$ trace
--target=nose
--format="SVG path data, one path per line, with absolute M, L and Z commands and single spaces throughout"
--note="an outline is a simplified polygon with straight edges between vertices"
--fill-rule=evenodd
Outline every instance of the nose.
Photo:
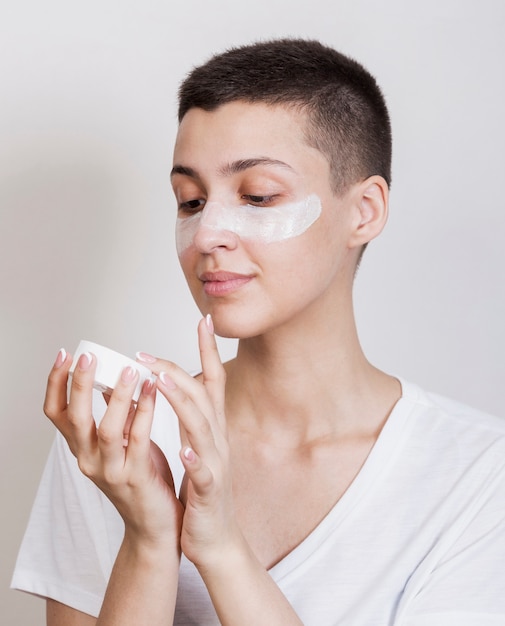
M 199 252 L 205 253 L 209 253 L 218 248 L 235 249 L 238 241 L 238 236 L 232 229 L 228 214 L 230 210 L 223 207 L 221 203 L 213 202 L 207 202 L 201 214 L 193 239 L 193 244 Z

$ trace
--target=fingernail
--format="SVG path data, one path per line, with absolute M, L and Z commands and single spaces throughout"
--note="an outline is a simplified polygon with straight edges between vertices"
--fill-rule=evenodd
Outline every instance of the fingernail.
M 92 361 L 92 356 L 89 352 L 85 352 L 79 357 L 78 364 L 79 369 L 83 371 L 87 371 L 91 365 Z
M 128 366 L 123 369 L 121 376 L 121 379 L 123 383 L 127 384 L 131 383 L 134 379 L 138 371 L 131 366 Z
M 147 378 L 144 382 L 142 386 L 142 393 L 145 395 L 150 395 L 154 387 L 155 383 L 154 379 L 152 378 Z
M 142 352 L 137 352 L 136 355 L 137 360 L 138 360 L 145 363 L 151 363 L 149 364 L 155 363 L 157 359 L 153 356 L 149 354 Z
M 195 454 L 191 447 L 186 447 L 183 451 L 183 455 L 187 460 L 191 462 L 195 460 Z
M 54 368 L 57 369 L 61 367 L 65 361 L 67 356 L 67 354 L 64 348 L 61 348 L 58 354 L 54 364 Z
M 162 372 L 159 374 L 159 378 L 164 386 L 168 389 L 176 389 L 176 385 L 166 372 Z
M 212 318 L 210 313 L 208 314 L 207 314 L 205 319 L 207 328 L 210 334 L 213 335 L 214 333 L 214 327 Z

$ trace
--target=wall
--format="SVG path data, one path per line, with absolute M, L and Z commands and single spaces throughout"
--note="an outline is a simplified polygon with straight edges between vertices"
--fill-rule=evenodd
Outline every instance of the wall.
M 166 356 L 189 368 L 197 362 L 195 326 L 199 317 L 178 268 L 173 245 L 174 202 L 169 187 L 177 83 L 193 65 L 227 46 L 275 36 L 307 36 L 321 39 L 363 62 L 377 77 L 389 101 L 395 136 L 394 171 L 390 224 L 381 239 L 370 246 L 357 279 L 356 304 L 363 345 L 371 358 L 379 367 L 494 413 L 502 413 L 505 298 L 503 290 L 505 206 L 503 190 L 505 83 L 505 4 L 500 0 L 425 0 L 422 4 L 397 0 L 324 0 L 240 3 L 224 0 L 171 3 L 154 0 L 78 0 L 74 2 L 22 0 L 4 4 L 0 11 L 0 330 L 2 397 L 0 471 L 1 506 L 0 623 L 10 626 L 43 623 L 43 602 L 8 590 L 11 569 L 54 431 L 41 412 L 46 375 L 61 345 L 73 351 L 80 338 L 88 338 L 132 355 L 138 349 Z M 233 354 L 234 342 L 222 342 L 223 357 Z

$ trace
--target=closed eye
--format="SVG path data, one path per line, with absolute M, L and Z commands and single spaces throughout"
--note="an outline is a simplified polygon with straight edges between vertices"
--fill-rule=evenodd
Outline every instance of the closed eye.
M 179 203 L 179 210 L 186 213 L 193 213 L 197 212 L 202 209 L 205 203 L 204 199 L 194 199 Z
M 248 201 L 248 203 L 258 206 L 267 206 L 271 204 L 275 200 L 276 196 L 274 195 L 265 196 L 261 195 L 243 194 L 242 198 Z

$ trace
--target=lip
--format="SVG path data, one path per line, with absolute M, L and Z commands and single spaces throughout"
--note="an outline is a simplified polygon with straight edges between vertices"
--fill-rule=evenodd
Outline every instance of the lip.
M 199 278 L 203 285 L 205 293 L 210 296 L 222 296 L 233 292 L 239 289 L 251 281 L 253 277 L 252 275 L 242 274 L 219 270 L 221 271 L 205 272 L 200 275 Z

